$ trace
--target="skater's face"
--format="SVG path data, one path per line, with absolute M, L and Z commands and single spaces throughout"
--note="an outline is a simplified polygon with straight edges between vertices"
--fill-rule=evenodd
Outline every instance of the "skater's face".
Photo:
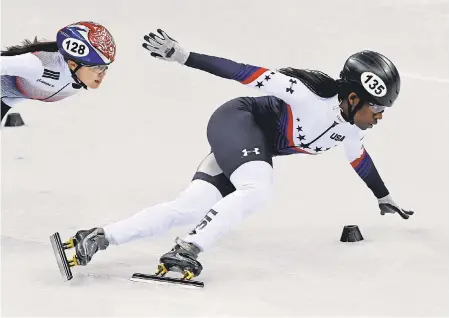
M 357 111 L 354 117 L 354 124 L 360 128 L 360 129 L 365 130 L 371 128 L 378 123 L 378 121 L 382 119 L 383 107 L 372 104 L 368 102 L 365 102 L 361 109 Z M 348 101 L 352 108 L 358 104 L 360 100 L 355 93 L 350 93 Z
M 88 88 L 93 89 L 98 88 L 101 84 L 106 74 L 107 70 L 107 66 L 84 66 L 77 70 L 76 74 L 80 81 L 84 83 Z M 78 66 L 73 60 L 68 62 L 70 68 L 73 70 Z

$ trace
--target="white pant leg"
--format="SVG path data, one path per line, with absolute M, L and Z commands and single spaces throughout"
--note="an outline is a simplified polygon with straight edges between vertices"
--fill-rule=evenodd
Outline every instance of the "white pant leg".
M 128 218 L 108 225 L 104 227 L 106 237 L 111 244 L 118 245 L 126 243 L 136 239 L 160 235 L 168 231 L 171 227 L 184 225 L 198 222 L 209 210 L 212 206 L 222 198 L 222 196 L 216 187 L 209 183 L 202 180 L 194 180 L 190 184 L 175 200 L 146 208 L 134 215 Z
M 245 163 L 241 166 L 231 175 L 230 179 L 237 190 L 216 203 L 199 224 L 191 233 L 183 238 L 184 241 L 193 243 L 199 247 L 204 251 L 223 235 L 241 223 L 245 217 L 258 210 L 272 197 L 273 192 L 273 170 L 271 165 L 263 161 L 254 161 Z

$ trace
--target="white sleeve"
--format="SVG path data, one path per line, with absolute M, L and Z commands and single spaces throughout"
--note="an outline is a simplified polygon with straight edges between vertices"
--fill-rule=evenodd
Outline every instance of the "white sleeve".
M 268 95 L 272 95 L 282 99 L 285 103 L 291 104 L 308 97 L 312 93 L 302 82 L 302 81 L 296 78 L 288 76 L 277 71 L 261 68 L 252 76 L 241 83 L 255 88 Z
M 364 131 L 359 130 L 348 136 L 343 141 L 345 152 L 348 160 L 351 164 L 361 157 L 362 156 L 364 152 L 363 139 L 365 135 Z
M 40 59 L 31 53 L 24 54 L 13 56 L 1 56 L 0 61 L 1 75 L 16 76 L 28 79 L 33 80 L 39 79 L 43 74 L 44 68 Z

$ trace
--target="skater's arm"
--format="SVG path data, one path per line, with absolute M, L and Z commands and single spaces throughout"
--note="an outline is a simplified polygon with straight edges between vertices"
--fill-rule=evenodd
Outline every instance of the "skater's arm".
M 1 56 L 0 61 L 1 75 L 12 76 L 16 76 L 28 79 L 33 80 L 39 79 L 43 73 L 44 69 L 41 61 L 34 54 L 30 53 L 23 54 L 14 56 Z
M 293 103 L 307 94 L 308 90 L 300 80 L 283 74 L 277 71 L 258 66 L 248 64 L 240 63 L 224 58 L 191 52 L 187 60 L 184 65 L 193 68 L 198 69 L 223 78 L 234 80 L 254 88 L 266 94 L 275 96 L 283 100 L 287 103 Z
M 388 195 L 389 192 L 379 174 L 370 156 L 364 147 L 360 138 L 351 138 L 351 137 L 344 140 L 344 145 L 347 157 L 351 165 L 356 172 L 360 177 L 372 191 L 376 198 L 382 198 Z
M 237 62 L 224 58 L 191 52 L 187 60 L 184 65 L 193 68 L 204 71 L 217 76 L 227 79 L 235 80 L 244 84 L 248 84 L 252 82 L 265 72 L 269 70 L 264 68 L 252 65 Z
M 266 94 L 273 95 L 283 100 L 287 103 L 293 103 L 299 99 L 308 95 L 310 92 L 301 81 L 296 78 L 285 75 L 279 72 L 262 67 L 233 61 L 229 59 L 192 52 L 187 51 L 182 47 L 173 39 L 168 36 L 164 31 L 159 29 L 158 31 L 159 35 L 154 33 L 144 36 L 145 42 L 143 47 L 150 51 L 152 56 L 168 61 L 174 61 L 192 68 L 204 71 L 223 78 L 237 81 L 243 84 L 248 85 Z
M 386 187 L 379 174 L 371 158 L 363 146 L 360 138 L 351 138 L 343 140 L 345 147 L 347 156 L 352 166 L 359 176 L 361 177 L 377 198 L 381 215 L 398 213 L 403 219 L 407 219 L 414 214 L 414 211 L 402 209 L 393 199 Z

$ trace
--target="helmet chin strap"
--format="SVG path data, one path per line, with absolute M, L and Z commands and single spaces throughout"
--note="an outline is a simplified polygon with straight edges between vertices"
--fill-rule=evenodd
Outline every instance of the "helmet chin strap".
M 359 99 L 359 102 L 354 106 L 351 105 L 348 98 L 348 113 L 347 115 L 343 113 L 345 112 L 342 113 L 344 119 L 352 125 L 354 125 L 354 119 L 355 115 L 363 106 L 365 102 L 361 99 Z
M 87 86 L 80 80 L 76 74 L 76 73 L 82 66 L 81 64 L 77 63 L 77 65 L 75 69 L 73 70 L 70 68 L 69 68 L 71 72 L 72 76 L 72 77 L 76 83 L 77 84 L 72 84 L 73 88 L 78 89 L 83 88 L 87 90 Z

